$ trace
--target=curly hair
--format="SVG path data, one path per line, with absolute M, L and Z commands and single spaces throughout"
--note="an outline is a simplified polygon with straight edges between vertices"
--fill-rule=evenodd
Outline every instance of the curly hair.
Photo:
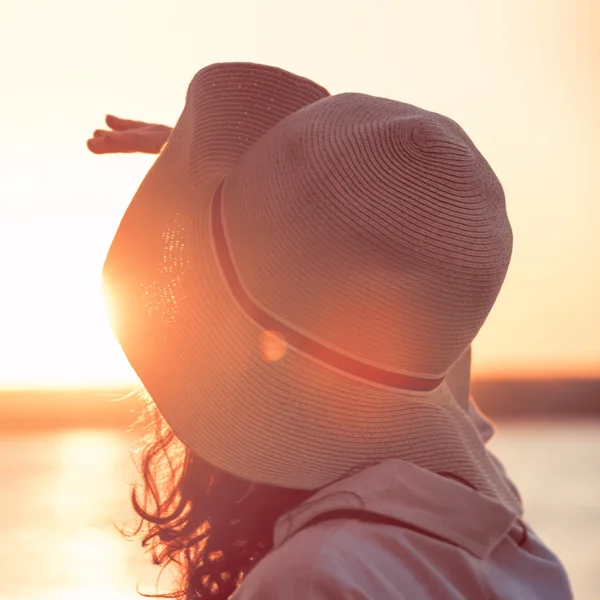
M 274 524 L 280 516 L 309 497 L 315 492 L 280 488 L 247 482 L 213 467 L 192 453 L 174 434 L 150 398 L 144 393 L 146 403 L 141 421 L 145 430 L 138 466 L 143 481 L 133 488 L 131 498 L 134 510 L 140 518 L 138 526 L 130 536 L 141 537 L 142 545 L 151 554 L 153 563 L 165 567 L 175 564 L 179 577 L 177 588 L 170 593 L 154 596 L 179 600 L 197 600 L 202 599 L 225 600 L 232 594 L 251 569 L 271 549 Z

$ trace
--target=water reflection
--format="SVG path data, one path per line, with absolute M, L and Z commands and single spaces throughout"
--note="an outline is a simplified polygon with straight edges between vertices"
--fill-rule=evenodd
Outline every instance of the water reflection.
M 130 525 L 132 517 L 127 499 L 128 485 L 135 477 L 135 469 L 128 459 L 130 442 L 117 431 L 73 431 L 53 434 L 32 434 L 6 437 L 0 440 L 0 476 L 2 483 L 0 494 L 0 527 L 4 540 L 0 550 L 0 564 L 11 566 L 0 582 L 0 599 L 21 600 L 59 598 L 63 600 L 77 596 L 78 600 L 139 598 L 135 592 L 138 584 L 146 591 L 155 591 L 156 569 L 148 565 L 137 544 L 124 541 L 116 526 Z
M 116 530 L 111 522 L 116 518 L 122 496 L 118 492 L 119 467 L 127 453 L 122 437 L 110 432 L 75 432 L 64 433 L 56 445 L 57 469 L 47 490 L 48 516 L 56 529 L 49 543 L 53 548 L 51 569 L 68 586 L 88 585 L 117 587 L 129 579 L 127 565 L 127 548 L 115 534 Z

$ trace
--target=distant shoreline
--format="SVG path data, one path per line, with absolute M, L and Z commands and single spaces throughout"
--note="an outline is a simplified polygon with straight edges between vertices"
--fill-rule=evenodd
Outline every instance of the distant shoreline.
M 0 390 L 0 431 L 41 430 L 71 428 L 113 428 L 124 430 L 131 428 L 142 411 L 142 401 L 135 395 L 131 395 L 131 389 L 55 389 L 51 390 Z M 472 393 L 481 409 L 493 419 L 508 420 L 586 418 L 600 419 L 600 378 L 559 378 L 555 379 L 478 379 L 473 382 Z

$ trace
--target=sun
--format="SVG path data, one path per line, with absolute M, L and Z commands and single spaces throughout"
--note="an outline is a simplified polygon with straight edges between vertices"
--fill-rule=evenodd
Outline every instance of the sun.
M 15 224 L 1 231 L 0 251 L 6 258 L 3 276 L 8 284 L 0 300 L 0 329 L 2 336 L 0 347 L 0 387 L 116 387 L 135 383 L 136 379 L 110 329 L 101 286 L 102 263 L 110 240 L 110 224 L 96 217 L 63 217 L 54 220 L 47 218 Z

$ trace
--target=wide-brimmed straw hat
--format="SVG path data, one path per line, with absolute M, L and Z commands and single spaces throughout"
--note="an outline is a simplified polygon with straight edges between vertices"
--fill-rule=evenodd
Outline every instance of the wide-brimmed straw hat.
M 357 470 L 395 456 L 431 470 L 463 478 L 479 490 L 510 504 L 517 502 L 485 450 L 475 427 L 455 398 L 446 377 L 468 349 L 492 307 L 503 282 L 510 259 L 512 239 L 502 188 L 491 168 L 462 129 L 447 117 L 397 101 L 354 93 L 330 96 L 323 86 L 280 69 L 245 63 L 211 65 L 198 73 L 190 84 L 184 110 L 167 144 L 139 188 L 120 225 L 106 261 L 104 275 L 115 332 L 130 363 L 176 435 L 197 455 L 219 468 L 249 481 L 299 489 L 316 489 Z

